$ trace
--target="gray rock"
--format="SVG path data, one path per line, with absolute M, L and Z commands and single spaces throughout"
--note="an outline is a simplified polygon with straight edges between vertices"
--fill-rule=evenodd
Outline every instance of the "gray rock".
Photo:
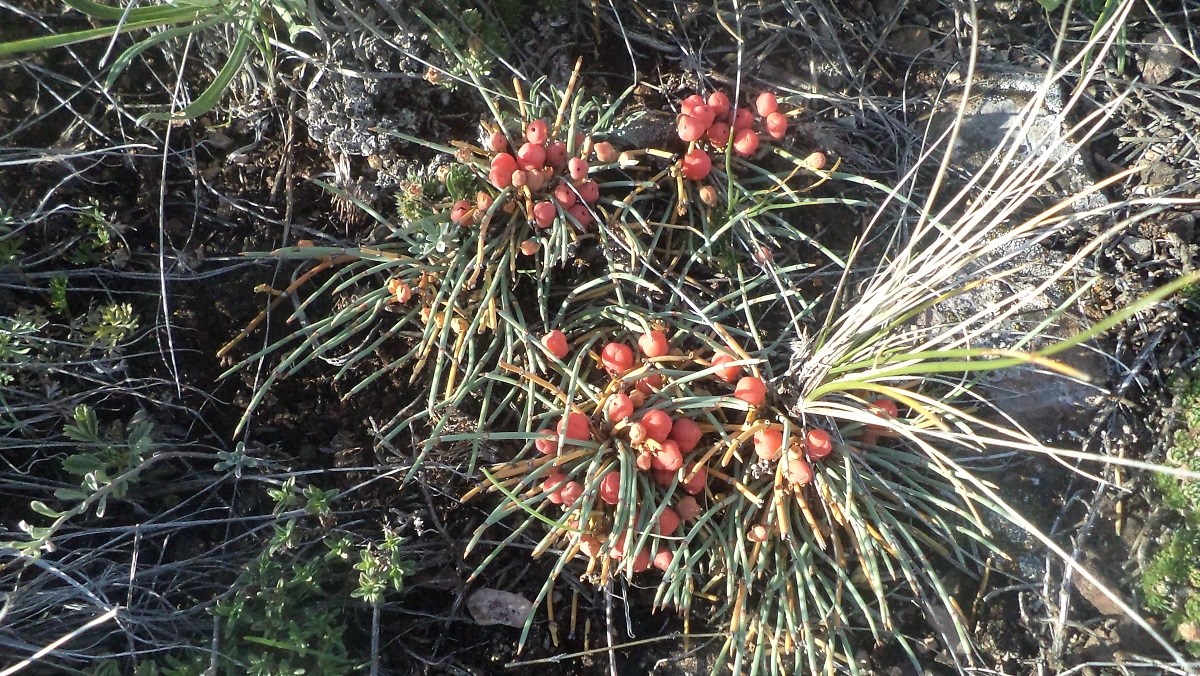
M 1144 80 L 1150 85 L 1158 85 L 1162 84 L 1171 78 L 1178 72 L 1182 57 L 1180 49 L 1176 46 L 1179 42 L 1178 35 L 1173 28 L 1165 27 L 1147 37 L 1145 41 L 1146 46 L 1138 62 L 1139 69 Z
M 951 126 L 960 104 L 966 108 L 951 162 L 955 167 L 973 175 L 988 165 L 990 171 L 1009 172 L 1031 157 L 1046 153 L 1049 164 L 1061 164 L 1062 168 L 1051 181 L 1046 182 L 1051 192 L 1040 197 L 1058 200 L 1081 194 L 1096 183 L 1079 145 L 1068 138 L 1069 122 L 1063 114 L 1063 94 L 1058 83 L 1052 84 L 1044 98 L 1027 113 L 1044 81 L 1043 75 L 1036 73 L 1003 73 L 978 77 L 971 87 L 968 100 L 963 104 L 961 95 L 950 97 L 933 118 L 933 131 L 935 138 Z M 999 161 L 988 163 L 997 148 L 1010 145 L 1006 138 L 1026 124 L 1029 128 L 1008 166 L 999 166 Z M 1109 202 L 1102 192 L 1094 192 L 1072 204 L 1076 213 L 1104 207 Z

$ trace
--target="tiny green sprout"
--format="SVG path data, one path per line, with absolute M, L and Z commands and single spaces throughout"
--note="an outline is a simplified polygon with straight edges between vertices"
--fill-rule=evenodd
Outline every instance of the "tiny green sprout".
M 300 500 L 297 494 L 295 477 L 288 477 L 279 488 L 267 488 L 267 495 L 276 503 L 273 512 L 277 517 L 285 512 L 295 508 L 299 504 Z
M 233 451 L 217 451 L 218 461 L 214 466 L 214 470 L 218 472 L 225 472 L 232 470 L 236 478 L 241 478 L 243 470 L 257 468 L 261 461 L 247 453 L 245 442 L 238 442 Z
M 332 500 L 338 495 L 339 491 L 336 489 L 323 490 L 315 486 L 305 486 L 302 493 L 306 501 L 305 510 L 310 514 L 320 516 L 329 516 L 332 514 L 331 505 Z

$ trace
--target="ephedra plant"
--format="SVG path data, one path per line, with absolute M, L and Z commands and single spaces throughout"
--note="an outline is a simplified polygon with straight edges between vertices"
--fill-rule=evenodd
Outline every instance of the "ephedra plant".
M 1089 215 L 1072 211 L 1090 191 L 1022 220 L 1015 216 L 1062 166 L 1066 140 L 1032 142 L 1030 128 L 1045 94 L 1083 61 L 1079 56 L 1051 71 L 1001 145 L 954 195 L 942 186 L 962 115 L 939 140 L 942 163 L 924 199 L 902 198 L 923 173 L 918 166 L 892 188 L 829 166 L 821 148 L 799 147 L 787 130 L 801 103 L 771 90 L 700 92 L 671 101 L 674 139 L 658 148 L 625 145 L 620 114 L 626 99 L 588 98 L 576 72 L 562 90 L 545 80 L 503 83 L 467 72 L 488 108 L 476 139 L 399 139 L 441 155 L 440 184 L 406 192 L 401 215 L 370 212 L 391 233 L 384 241 L 353 248 L 300 245 L 262 255 L 307 262 L 281 299 L 317 282 L 291 316 L 298 321 L 323 294 L 346 294 L 351 301 L 242 360 L 235 369 L 285 350 L 254 403 L 275 379 L 356 342 L 337 375 L 342 376 L 390 340 L 406 346 L 351 393 L 386 373 L 402 371 L 428 386 L 421 406 L 396 414 L 383 438 L 424 430 L 426 454 L 447 443 L 471 447 L 471 470 L 483 445 L 511 450 L 512 460 L 478 469 L 480 484 L 463 498 L 495 501 L 468 548 L 478 575 L 519 537 L 533 540 L 533 556 L 555 558 L 536 602 L 548 604 L 560 575 L 579 576 L 603 588 L 625 578 L 653 587 L 653 603 L 690 617 L 698 611 L 721 630 L 719 665 L 755 674 L 858 670 L 854 651 L 864 640 L 896 641 L 916 665 L 917 656 L 895 620 L 898 605 L 949 618 L 939 629 L 969 647 L 972 632 L 947 580 L 949 570 L 976 576 L 989 559 L 1005 559 L 989 525 L 996 516 L 1025 530 L 1066 561 L 1071 558 L 974 469 L 976 460 L 998 451 L 1146 467 L 1144 463 L 1050 448 L 990 404 L 979 388 L 981 376 L 1005 368 L 1036 368 L 1065 378 L 1085 377 L 1056 358 L 1196 279 L 1182 278 L 1081 334 L 1057 338 L 1048 330 L 1079 294 L 1072 295 L 1031 330 L 989 345 L 994 329 L 1068 276 L 1087 277 L 1082 263 L 1113 233 L 1171 202 L 1141 199 L 1101 208 L 1123 220 L 1073 254 L 1035 287 L 1014 289 L 943 324 L 921 325 L 917 319 L 979 287 L 1012 278 L 1021 264 L 1013 251 L 1030 251 Z M 828 204 L 873 208 L 875 216 L 843 252 L 816 240 L 803 215 Z M 1119 101 L 1071 123 L 1062 138 L 1087 139 L 1100 129 Z M 1182 663 L 1183 658 L 1111 590 L 1099 586 Z M 451 412 L 469 415 L 478 429 L 451 432 Z M 876 203 L 828 192 L 854 185 Z M 975 661 L 970 649 L 953 653 L 963 669 Z M 1090 573 L 1068 562 L 1074 573 L 1100 585 Z M 1086 53 L 1105 49 L 1102 31 Z M 503 527 L 510 529 L 498 542 L 485 538 Z

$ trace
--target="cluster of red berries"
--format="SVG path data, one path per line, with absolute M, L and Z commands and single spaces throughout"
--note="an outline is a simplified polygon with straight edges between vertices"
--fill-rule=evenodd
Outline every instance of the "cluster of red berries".
M 590 137 L 576 135 L 574 147 L 577 154 L 572 155 L 566 142 L 554 138 L 545 120 L 536 119 L 525 126 L 523 143 L 513 152 L 504 131 L 494 131 L 488 137 L 485 150 L 490 154 L 488 181 L 493 188 L 501 190 L 511 187 L 523 199 L 526 218 L 540 229 L 550 228 L 561 212 L 568 215 L 583 229 L 595 222 L 588 206 L 597 203 L 600 194 L 599 185 L 588 177 L 591 169 L 587 158 L 592 155 L 601 165 L 617 161 L 618 153 L 610 142 L 592 143 Z M 478 216 L 492 208 L 495 200 L 488 191 L 479 191 L 474 204 L 467 200 L 458 200 L 451 209 L 451 221 L 466 226 L 473 224 Z
M 711 426 L 682 415 L 674 417 L 659 405 L 646 406 L 651 397 L 665 388 L 663 374 L 654 371 L 654 360 L 665 356 L 687 361 L 680 350 L 672 350 L 665 332 L 652 329 L 639 337 L 635 345 L 648 366 L 635 365 L 635 350 L 625 343 L 611 342 L 603 346 L 597 358 L 611 379 L 608 396 L 596 412 L 604 417 L 598 426 L 583 412 L 571 412 L 557 421 L 554 435 L 549 433 L 533 442 L 543 456 L 574 454 L 580 443 L 622 437 L 637 454 L 636 467 L 660 487 L 668 488 L 678 480 L 674 501 L 658 510 L 652 531 L 659 536 L 673 536 L 681 524 L 694 521 L 701 515 L 711 475 L 723 481 L 730 479 L 709 463 L 713 443 L 701 448 L 704 436 L 713 430 Z M 783 425 L 759 423 L 752 437 L 754 452 L 761 463 L 787 462 L 781 470 L 790 490 L 799 490 L 813 480 L 812 462 L 827 457 L 835 448 L 830 433 L 815 428 L 785 441 Z M 621 498 L 621 471 L 612 468 L 599 478 L 593 503 L 600 511 L 584 517 L 587 532 L 579 536 L 579 551 L 594 560 L 603 548 L 609 524 L 603 505 L 616 506 Z M 695 358 L 696 363 L 712 372 L 714 379 L 733 386 L 732 396 L 756 410 L 765 403 L 767 387 L 761 378 L 746 374 L 733 355 L 717 350 L 709 360 Z M 547 500 L 568 510 L 584 497 L 587 487 L 580 480 L 568 479 L 564 468 L 552 463 L 543 476 L 541 489 Z M 652 561 L 649 552 L 637 551 L 630 567 L 635 573 L 652 565 L 666 571 L 675 557 L 668 540 L 662 540 Z M 566 358 L 571 349 L 565 335 L 556 329 L 542 337 L 543 347 L 558 359 Z M 624 559 L 629 534 L 608 548 L 610 558 Z M 639 369 L 645 369 L 642 377 L 630 380 L 629 375 Z
M 708 151 L 696 144 L 703 142 L 713 149 L 722 152 L 731 141 L 734 152 L 744 157 L 752 156 L 759 147 L 759 133 L 754 129 L 757 115 L 762 121 L 762 128 L 772 139 L 781 139 L 786 135 L 788 124 L 786 115 L 779 111 L 778 102 L 773 92 L 762 92 L 756 100 L 753 109 L 745 108 L 732 109 L 729 97 L 718 90 L 705 98 L 697 94 L 686 97 L 681 106 L 681 113 L 677 119 L 677 136 L 690 146 L 681 163 L 681 174 L 688 180 L 699 181 L 708 176 L 712 168 L 712 159 Z

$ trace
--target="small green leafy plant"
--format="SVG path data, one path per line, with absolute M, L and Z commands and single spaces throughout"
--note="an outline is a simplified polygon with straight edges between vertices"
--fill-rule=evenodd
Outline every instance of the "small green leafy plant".
M 1154 482 L 1165 506 L 1179 513 L 1183 523 L 1169 534 L 1166 541 L 1147 566 L 1142 578 L 1142 586 L 1148 607 L 1165 618 L 1167 626 L 1192 654 L 1200 656 L 1200 481 L 1182 479 L 1166 474 L 1155 474 Z M 1200 472 L 1200 373 L 1188 378 L 1180 378 L 1174 384 L 1176 403 L 1180 416 L 1180 428 L 1176 430 L 1166 463 L 1169 467 Z

